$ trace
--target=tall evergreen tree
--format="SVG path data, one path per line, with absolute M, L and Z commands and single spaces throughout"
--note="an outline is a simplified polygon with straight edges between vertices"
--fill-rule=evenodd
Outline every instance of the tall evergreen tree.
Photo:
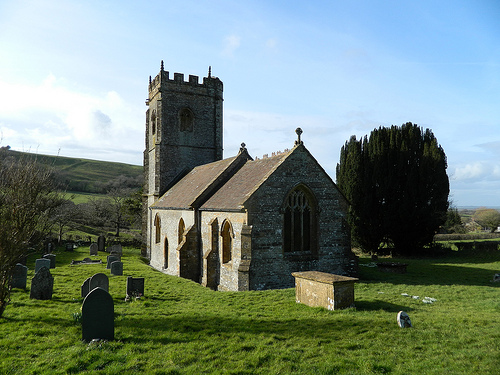
M 378 252 L 381 243 L 389 243 L 398 253 L 410 255 L 417 254 L 423 246 L 432 242 L 433 236 L 440 226 L 445 222 L 448 205 L 449 181 L 446 173 L 447 163 L 444 151 L 430 129 L 425 130 L 411 123 L 406 123 L 401 126 L 381 127 L 372 131 L 369 137 L 365 137 L 358 141 L 354 135 L 341 149 L 340 161 L 337 167 L 337 184 L 351 203 L 349 219 L 352 229 L 353 238 L 365 251 Z

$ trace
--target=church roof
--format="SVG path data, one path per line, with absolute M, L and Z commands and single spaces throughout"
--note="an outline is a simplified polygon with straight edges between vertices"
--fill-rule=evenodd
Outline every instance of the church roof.
M 227 182 L 200 207 L 203 210 L 241 210 L 246 201 L 267 179 L 286 158 L 292 153 L 294 149 L 274 156 L 260 159 L 247 161 L 243 167 L 236 172 L 228 182 Z
M 167 208 L 190 209 L 198 198 L 224 173 L 239 156 L 236 156 L 231 158 L 225 159 L 196 167 L 178 182 L 151 206 L 154 208 Z

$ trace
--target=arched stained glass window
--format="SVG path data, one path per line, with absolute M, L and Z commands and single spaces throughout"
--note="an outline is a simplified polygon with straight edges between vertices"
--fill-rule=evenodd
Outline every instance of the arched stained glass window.
M 315 223 L 315 203 L 311 193 L 306 192 L 305 188 L 299 187 L 290 192 L 285 200 L 284 209 L 284 226 L 283 230 L 284 236 L 284 252 L 313 252 Z

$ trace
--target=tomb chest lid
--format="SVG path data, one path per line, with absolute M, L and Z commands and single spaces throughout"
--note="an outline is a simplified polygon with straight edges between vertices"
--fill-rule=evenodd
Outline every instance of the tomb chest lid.
M 360 279 L 350 277 L 321 272 L 317 271 L 305 271 L 303 272 L 295 272 L 291 274 L 296 278 L 301 278 L 327 284 L 331 284 L 352 283 L 356 282 Z

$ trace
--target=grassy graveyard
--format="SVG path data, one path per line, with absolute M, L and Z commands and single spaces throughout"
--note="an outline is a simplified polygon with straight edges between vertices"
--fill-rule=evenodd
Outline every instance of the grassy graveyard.
M 10 303 L 0 321 L 0 374 L 204 374 L 497 374 L 500 366 L 500 285 L 491 282 L 494 274 L 500 272 L 500 251 L 470 257 L 459 255 L 429 259 L 389 259 L 409 264 L 405 275 L 384 273 L 373 267 L 369 258 L 361 258 L 361 281 L 355 285 L 356 308 L 339 311 L 329 311 L 295 303 L 294 289 L 248 292 L 215 292 L 190 281 L 165 275 L 149 267 L 140 257 L 138 249 L 124 248 L 124 276 L 111 276 L 104 264 L 86 265 L 70 265 L 72 259 L 79 260 L 89 256 L 88 246 L 72 252 L 57 252 L 57 268 L 50 270 L 55 279 L 53 297 L 50 301 L 29 300 L 29 285 L 33 275 L 35 255 L 28 260 L 28 291 L 14 289 Z M 82 304 L 79 287 L 85 279 L 100 271 L 109 275 L 109 290 L 114 300 L 115 322 L 115 341 L 88 345 L 81 341 L 80 309 Z M 145 297 L 125 303 L 126 276 L 145 277 Z M 403 329 L 397 326 L 396 316 L 399 310 L 407 311 L 414 327 Z M 434 303 L 423 303 L 424 296 L 436 299 Z M 98 258 L 106 260 L 106 253 L 100 253 Z

